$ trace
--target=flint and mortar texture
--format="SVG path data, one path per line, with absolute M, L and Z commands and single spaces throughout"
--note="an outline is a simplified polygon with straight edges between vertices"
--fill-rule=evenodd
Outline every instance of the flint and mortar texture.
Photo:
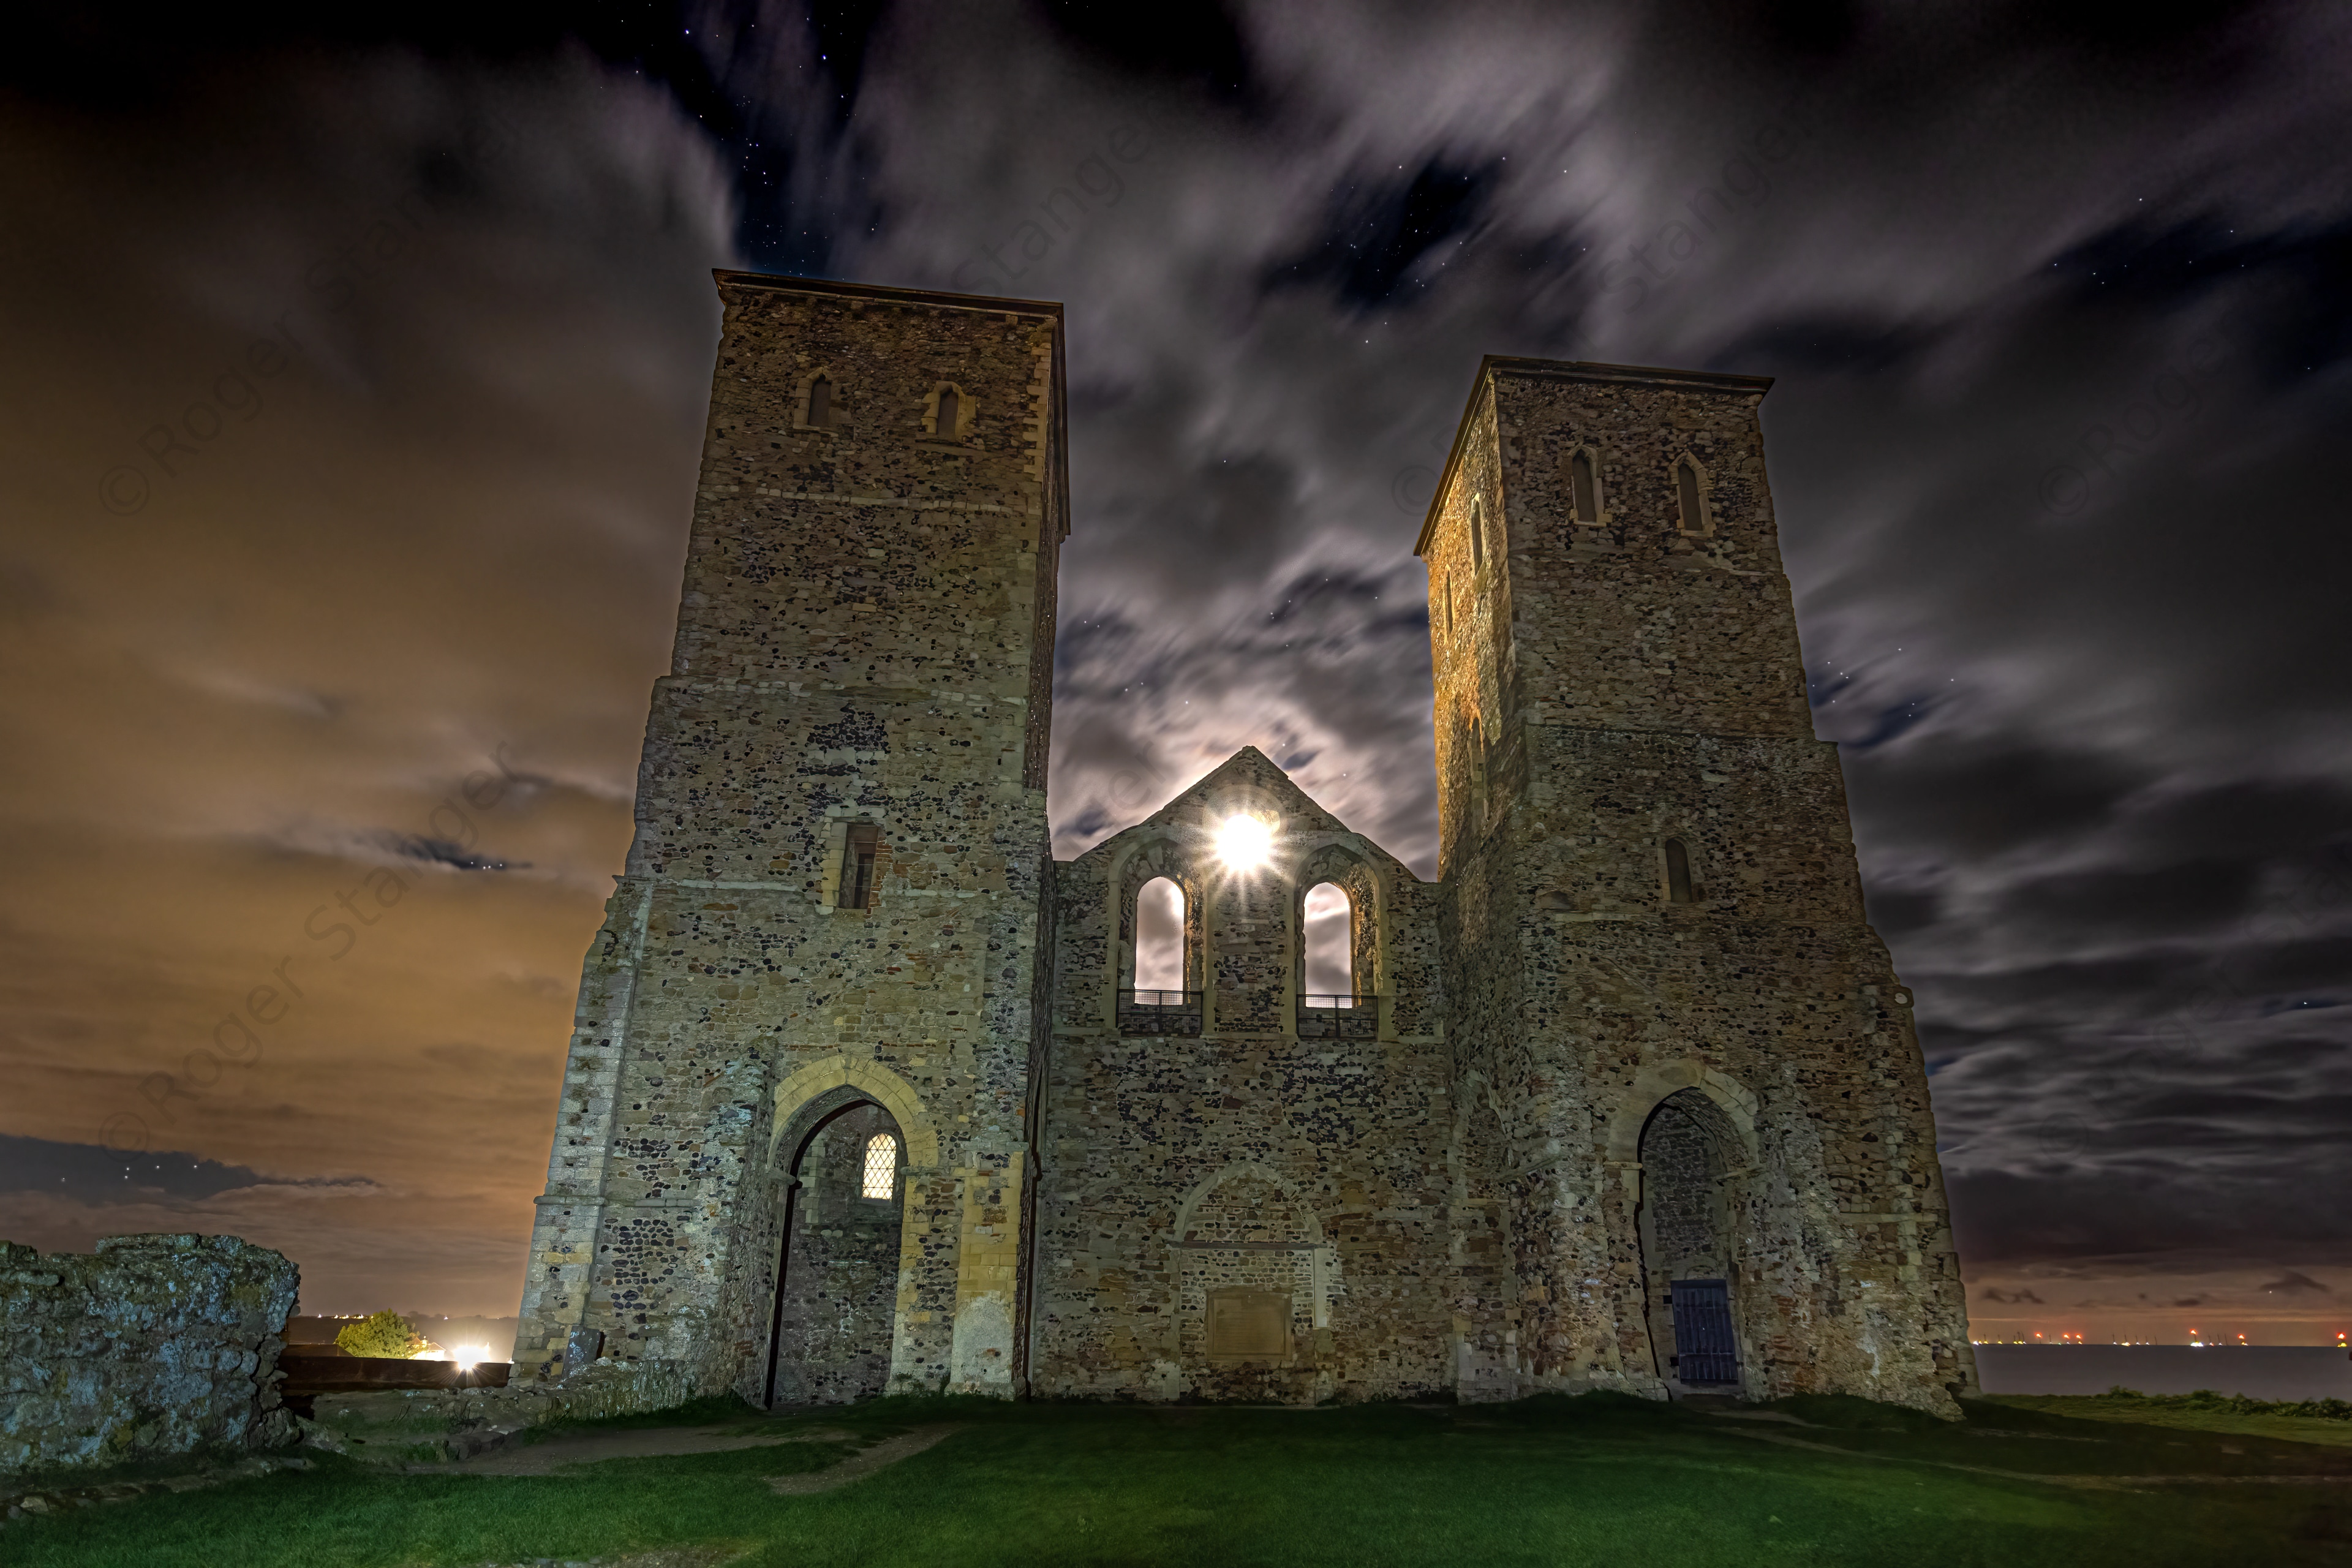
M 94 1254 L 40 1254 L 27 1246 L 0 1245 L 0 1472 L 101 1465 L 215 1447 L 261 1447 L 288 1441 L 291 1429 L 276 1391 L 277 1361 L 299 1281 L 295 1266 L 280 1254 L 230 1237 L 145 1235 L 101 1238 Z
M 1013 1337 L 1030 1068 L 1043 1026 L 1034 976 L 1051 877 L 1044 803 L 1056 556 L 1066 526 L 1059 307 L 720 273 L 724 319 L 671 673 L 653 692 L 628 863 L 588 959 L 514 1357 L 520 1383 L 560 1377 L 576 1328 L 601 1334 L 607 1358 L 684 1365 L 698 1387 L 766 1398 L 784 1194 L 818 1098 L 852 1089 L 889 1110 L 907 1139 L 906 1216 L 883 1354 L 894 1386 L 1010 1394 L 1016 1375 Z M 869 907 L 847 908 L 849 829 L 863 825 L 878 837 Z
M 1490 359 L 1483 368 L 1419 548 L 1430 567 L 1449 1037 L 1458 1094 L 1488 1104 L 1470 1198 L 1508 1231 L 1508 1266 L 1474 1309 L 1481 1383 L 1498 1389 L 1662 1388 L 1673 1347 L 1653 1329 L 1672 1265 L 1643 1254 L 1644 1121 L 1668 1095 L 1683 1095 L 1713 1141 L 1743 1388 L 1759 1398 L 1807 1391 L 1859 1394 L 1946 1413 L 1976 1383 L 1921 1059 L 1905 992 L 1864 914 L 1835 748 L 1812 738 L 1790 598 L 1778 553 L 1758 408 L 1769 383 L 1754 378 Z M 1580 520 L 1570 464 L 1580 449 L 1598 471 L 1590 520 Z M 1667 840 L 1687 848 L 1692 897 L 1675 901 Z M 1687 458 L 1706 512 L 1686 520 L 1675 466 Z
M 1255 749 L 1245 749 L 1162 810 L 1059 868 L 1055 1033 L 1043 1114 L 1033 1388 L 1048 1397 L 1364 1399 L 1432 1393 L 1448 1386 L 1448 1082 L 1442 1035 L 1435 889 L 1322 809 Z M 1198 1036 L 1123 1034 L 1118 994 L 1131 984 L 1137 894 L 1158 877 L 1172 879 L 1185 896 L 1188 989 L 1202 992 Z M 1353 984 L 1370 1027 L 1360 1037 L 1301 1037 L 1304 895 L 1325 880 L 1349 893 Z M 1217 1289 L 1269 1290 L 1290 1300 L 1290 1347 L 1268 1357 L 1214 1356 L 1205 1335 L 1208 1294 Z M 1274 825 L 1275 859 L 1255 872 L 1226 870 L 1213 848 L 1217 826 L 1238 814 Z
M 633 1388 L 839 1401 L 883 1389 L 1131 1399 L 1507 1398 L 1544 1389 L 1674 1391 L 1673 1283 L 1726 1279 L 1746 1393 L 1851 1392 L 1946 1413 L 1975 1380 L 1910 1003 L 1864 914 L 1835 748 L 1814 741 L 1765 478 L 1757 379 L 1493 359 L 1484 366 L 1418 549 L 1430 563 L 1442 879 L 1424 883 L 1246 747 L 1162 809 L 1066 864 L 1049 858 L 1045 795 L 1056 557 L 1066 526 L 1059 306 L 730 274 L 673 666 L 652 698 L 630 857 L 587 962 L 514 1358 L 516 1401 L 598 1377 L 606 1402 Z M 1160 876 L 1184 894 L 1182 994 L 1138 1005 L 1136 899 Z M 1304 898 L 1325 881 L 1349 897 L 1352 1003 L 1305 1005 Z M 841 1206 L 854 1145 L 887 1127 L 904 1151 L 894 1211 Z M 1244 873 L 1220 863 L 1215 831 L 1238 814 L 1273 829 L 1271 862 Z M 853 908 L 859 847 L 871 850 L 871 899 Z M 1569 465 L 1582 451 L 1598 485 L 1580 502 Z

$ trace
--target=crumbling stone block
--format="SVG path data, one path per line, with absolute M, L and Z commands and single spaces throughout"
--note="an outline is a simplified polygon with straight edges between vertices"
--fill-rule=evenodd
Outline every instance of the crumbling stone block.
M 290 1440 L 291 1430 L 276 1387 L 277 1361 L 299 1281 L 295 1266 L 281 1254 L 226 1236 L 142 1235 L 102 1238 L 93 1254 L 40 1254 L 27 1246 L 0 1245 L 0 1471 L 100 1465 L 209 1448 L 263 1448 Z

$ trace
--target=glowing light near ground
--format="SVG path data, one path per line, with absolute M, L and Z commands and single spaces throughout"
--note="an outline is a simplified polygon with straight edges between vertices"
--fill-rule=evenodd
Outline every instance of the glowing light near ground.
M 1248 871 L 1263 865 L 1272 857 L 1273 826 L 1260 819 L 1245 816 L 1227 817 L 1217 828 L 1214 842 L 1217 854 L 1227 868 L 1234 871 Z
M 480 1345 L 461 1345 L 449 1349 L 446 1358 L 453 1362 L 462 1370 L 468 1370 L 477 1365 L 493 1359 L 488 1348 Z

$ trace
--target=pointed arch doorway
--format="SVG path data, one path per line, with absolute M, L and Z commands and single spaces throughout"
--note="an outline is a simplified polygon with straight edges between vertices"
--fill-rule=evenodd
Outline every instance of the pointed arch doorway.
M 769 1406 L 848 1403 L 881 1394 L 887 1385 L 892 1360 L 908 1161 L 907 1135 L 888 1109 L 861 1095 L 844 1093 L 840 1103 L 819 1110 L 791 1152 L 782 1185 L 782 1250 L 772 1316 L 765 1391 Z
M 1738 1167 L 1739 1137 L 1734 1125 L 1705 1090 L 1694 1087 L 1678 1089 L 1658 1101 L 1640 1130 L 1638 1150 L 1642 1178 L 1638 1225 L 1646 1312 L 1655 1363 L 1661 1375 L 1691 1389 L 1735 1388 L 1743 1379 L 1734 1289 L 1738 1272 L 1739 1219 L 1729 1182 Z

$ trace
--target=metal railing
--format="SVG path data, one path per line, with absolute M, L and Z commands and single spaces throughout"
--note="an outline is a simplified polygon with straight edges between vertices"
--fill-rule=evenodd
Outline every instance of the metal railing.
M 1147 1035 L 1199 1035 L 1202 1025 L 1202 993 L 1199 991 L 1140 989 L 1122 989 L 1118 994 L 1118 1021 L 1119 1033 Z
M 1370 994 L 1300 993 L 1297 1016 L 1300 1037 L 1377 1038 L 1379 1031 L 1378 995 Z

